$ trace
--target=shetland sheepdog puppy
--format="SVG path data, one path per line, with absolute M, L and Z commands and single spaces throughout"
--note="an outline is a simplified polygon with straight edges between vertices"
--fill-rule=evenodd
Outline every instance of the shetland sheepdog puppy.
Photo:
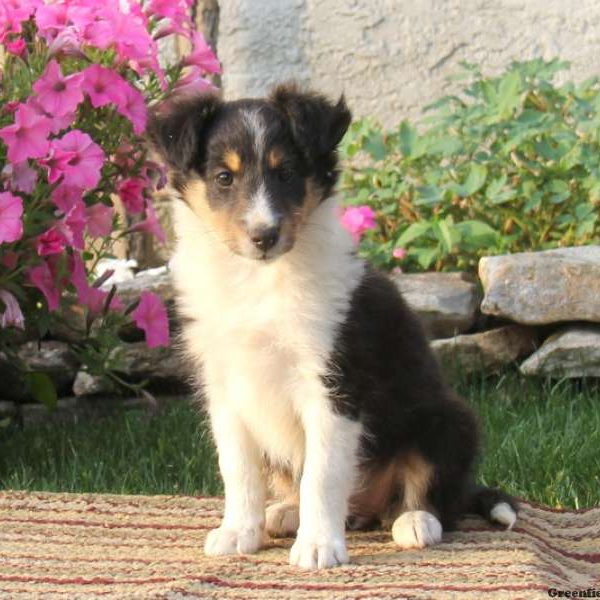
M 343 97 L 337 103 L 289 84 L 277 87 L 268 98 L 225 101 L 213 95 L 175 100 L 156 110 L 149 129 L 155 146 L 170 168 L 176 242 L 172 269 L 183 327 L 182 340 L 211 423 L 226 493 L 223 523 L 207 535 L 204 552 L 213 555 L 256 553 L 269 536 L 295 536 L 289 562 L 302 568 L 323 568 L 349 562 L 344 531 L 390 523 L 392 538 L 400 548 L 418 548 L 437 543 L 463 512 L 475 512 L 508 528 L 516 521 L 516 503 L 503 492 L 474 485 L 473 470 L 480 442 L 474 413 L 445 384 L 420 324 L 393 283 L 358 257 L 353 241 L 340 224 L 339 211 L 333 194 L 338 174 L 336 148 L 352 119 Z

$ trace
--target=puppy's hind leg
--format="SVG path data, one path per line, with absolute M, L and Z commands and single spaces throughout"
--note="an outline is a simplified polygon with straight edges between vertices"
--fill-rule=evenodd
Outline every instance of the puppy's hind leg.
M 272 474 L 271 484 L 277 501 L 266 508 L 266 530 L 269 535 L 274 538 L 287 537 L 292 537 L 296 535 L 299 525 L 299 494 L 298 485 L 295 483 L 291 474 L 283 471 L 275 470 Z
M 404 492 L 401 503 L 401 512 L 392 525 L 392 536 L 397 545 L 403 549 L 420 548 L 440 542 L 442 537 L 442 526 L 438 518 L 429 507 L 427 500 L 427 495 L 433 478 L 433 467 L 416 452 L 409 452 L 398 461 L 398 473 L 400 486 Z

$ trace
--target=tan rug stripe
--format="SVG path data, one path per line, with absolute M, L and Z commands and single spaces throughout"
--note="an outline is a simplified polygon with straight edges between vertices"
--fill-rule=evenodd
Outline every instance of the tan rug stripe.
M 211 598 L 259 600 L 274 598 L 307 599 L 354 598 L 544 598 L 549 587 L 565 590 L 600 588 L 600 508 L 575 512 L 558 512 L 524 503 L 516 528 L 509 532 L 491 528 L 479 518 L 465 518 L 458 531 L 444 535 L 443 544 L 420 551 L 398 551 L 386 530 L 349 535 L 349 547 L 353 563 L 340 568 L 314 573 L 299 572 L 286 564 L 291 540 L 273 540 L 256 556 L 208 559 L 201 550 L 207 531 L 218 524 L 223 501 L 218 498 L 57 494 L 14 492 L 0 492 L 0 598 Z

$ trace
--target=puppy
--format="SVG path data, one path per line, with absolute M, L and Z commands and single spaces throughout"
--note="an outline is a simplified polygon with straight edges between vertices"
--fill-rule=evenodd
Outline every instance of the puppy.
M 193 364 L 199 391 L 205 400 L 219 456 L 219 465 L 226 492 L 223 523 L 206 538 L 205 553 L 212 555 L 256 553 L 263 543 L 265 530 L 275 536 L 297 535 L 290 554 L 290 564 L 313 569 L 348 563 L 345 528 L 366 528 L 391 519 L 393 540 L 403 549 L 435 544 L 464 511 L 473 511 L 510 528 L 516 520 L 516 504 L 501 491 L 474 487 L 472 472 L 478 448 L 477 422 L 471 410 L 445 385 L 419 322 L 390 281 L 359 258 L 351 238 L 340 225 L 339 210 L 332 195 L 337 177 L 336 148 L 352 119 L 343 97 L 336 103 L 292 86 L 278 86 L 268 98 L 226 102 L 209 95 L 172 103 L 156 112 L 149 130 L 157 148 L 170 167 L 174 197 L 174 224 L 177 240 L 172 269 L 183 322 L 183 345 Z M 265 510 L 269 485 L 274 486 L 278 501 Z

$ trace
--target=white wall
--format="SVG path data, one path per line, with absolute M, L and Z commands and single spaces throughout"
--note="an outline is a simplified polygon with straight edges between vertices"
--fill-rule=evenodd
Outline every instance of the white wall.
M 272 83 L 293 78 L 334 96 L 343 91 L 356 116 L 374 114 L 388 124 L 395 124 L 405 117 L 417 117 L 422 106 L 455 89 L 458 83 L 448 83 L 444 78 L 457 72 L 459 60 L 479 62 L 493 73 L 515 59 L 560 57 L 573 62 L 572 77 L 580 79 L 600 72 L 600 0 L 321 0 L 221 0 L 218 51 L 224 66 L 223 85 L 227 98 L 264 94 Z

